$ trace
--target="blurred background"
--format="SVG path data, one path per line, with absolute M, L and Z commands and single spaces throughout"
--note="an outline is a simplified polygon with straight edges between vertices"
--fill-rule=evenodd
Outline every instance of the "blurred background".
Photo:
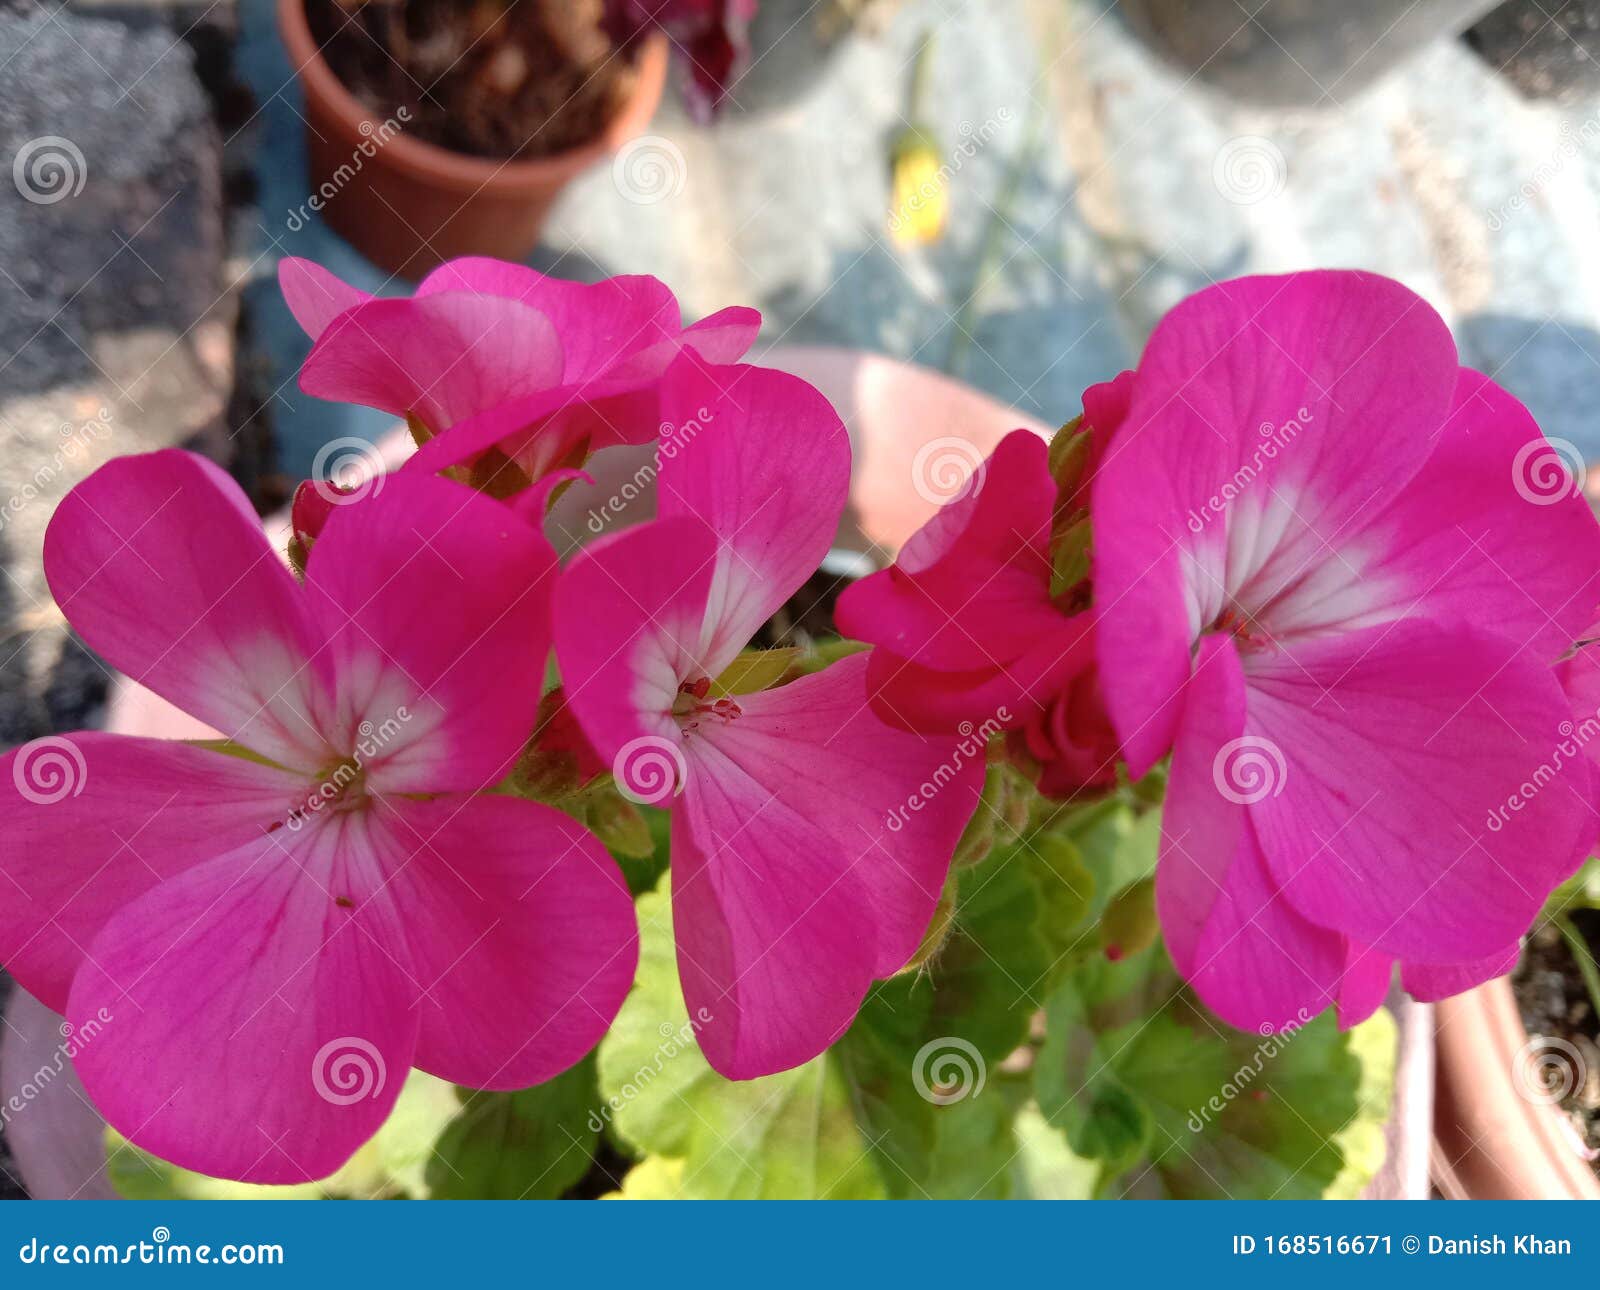
M 517 250 L 543 271 L 573 279 L 642 272 L 664 278 L 693 319 L 734 303 L 764 312 L 763 344 L 865 350 L 943 373 L 1046 426 L 1076 415 L 1082 388 L 1131 364 L 1154 321 L 1181 296 L 1229 275 L 1349 265 L 1395 276 L 1428 298 L 1453 325 L 1463 358 L 1512 390 L 1574 463 L 1600 460 L 1600 2 L 1442 0 L 762 0 L 517 1 L 548 47 L 509 38 L 504 0 L 291 0 L 180 0 L 0 0 L 0 479 L 0 744 L 101 722 L 107 674 L 66 632 L 38 567 L 41 535 L 58 498 L 108 456 L 184 443 L 230 468 L 267 512 L 340 441 L 381 436 L 391 419 L 306 398 L 294 381 L 309 345 L 277 296 L 274 267 L 283 255 L 311 257 L 369 292 L 396 292 L 449 249 Z M 438 163 L 430 181 L 460 196 L 501 189 L 541 214 L 532 227 L 437 228 L 390 183 L 426 184 L 412 137 L 468 160 Z M 689 17 L 651 37 L 667 10 Z

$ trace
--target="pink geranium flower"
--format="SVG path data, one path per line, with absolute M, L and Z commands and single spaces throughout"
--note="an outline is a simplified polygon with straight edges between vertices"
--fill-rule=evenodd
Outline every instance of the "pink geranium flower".
M 5 759 L 18 795 L 0 816 L 0 957 L 21 985 L 72 1020 L 112 1018 L 74 1057 L 87 1092 L 112 1125 L 143 1147 L 192 1170 L 261 1182 L 301 1181 L 330 1174 L 384 1122 L 411 1065 L 471 1087 L 518 1088 L 548 1079 L 581 1057 L 603 1034 L 631 983 L 637 952 L 631 900 L 614 863 L 596 841 L 560 812 L 513 797 L 473 795 L 502 778 L 533 728 L 547 651 L 554 557 L 545 540 L 507 507 L 430 475 L 396 476 L 329 515 L 300 586 L 274 555 L 243 495 L 219 470 L 191 454 L 169 451 L 112 461 L 67 495 L 47 531 L 44 562 L 53 592 L 72 625 L 110 663 L 227 737 L 223 745 L 80 733 L 21 748 Z
M 483 258 L 456 259 L 429 273 L 410 298 L 372 298 L 309 261 L 289 257 L 280 263 L 279 280 L 290 310 L 315 343 L 299 377 L 302 390 L 322 399 L 362 404 L 415 420 L 432 436 L 407 467 L 432 472 L 469 461 L 497 445 L 535 480 L 573 455 L 614 444 L 648 442 L 658 428 L 657 387 L 668 365 L 687 348 L 710 362 L 733 362 L 746 352 L 759 331 L 760 315 L 750 308 L 732 307 L 685 328 L 672 291 L 652 276 L 621 276 L 589 285 L 552 278 L 524 266 Z
M 681 980 L 691 1015 L 710 1017 L 698 1036 L 711 1065 L 732 1079 L 763 1075 L 804 1063 L 837 1039 L 853 1018 L 871 982 L 903 968 L 931 920 L 958 837 L 974 810 L 982 779 L 981 757 L 962 760 L 953 739 L 932 739 L 887 728 L 868 707 L 865 659 L 854 655 L 814 675 L 756 693 L 720 694 L 713 686 L 762 624 L 818 567 L 835 534 L 847 497 L 851 453 L 845 427 L 821 395 L 796 377 L 752 367 L 709 368 L 685 361 L 671 371 L 662 397 L 680 449 L 660 466 L 658 519 L 598 541 L 574 561 L 557 587 L 556 649 L 569 706 L 626 791 L 671 807 L 673 908 Z
M 1157 886 L 1159 911 L 1174 962 L 1218 1014 L 1240 1026 L 1284 1025 L 1335 1002 L 1346 1025 L 1373 1011 L 1400 960 L 1404 985 L 1422 999 L 1453 993 L 1510 968 L 1519 938 L 1594 835 L 1584 760 L 1556 756 L 1569 713 L 1552 668 L 1590 617 L 1600 573 L 1600 531 L 1574 488 L 1552 498 L 1530 488 L 1529 462 L 1550 451 L 1526 410 L 1485 376 L 1460 368 L 1447 326 L 1427 304 L 1397 283 L 1360 273 L 1322 272 L 1224 282 L 1181 303 L 1154 332 L 1135 375 L 1131 407 L 1093 486 L 1094 572 L 1101 677 L 1110 714 L 1135 776 L 1174 750 Z
M 876 712 L 894 726 L 927 732 L 998 728 L 1018 731 L 1014 748 L 1037 768 L 1040 789 L 1057 797 L 1114 782 L 1118 747 L 1099 700 L 1092 615 L 1082 588 L 1053 596 L 1050 539 L 1057 506 L 1075 507 L 1087 497 L 1058 498 L 1044 439 L 1020 429 L 1005 437 L 964 488 L 906 543 L 893 566 L 845 589 L 836 614 L 843 634 L 874 644 L 867 673 Z M 1128 377 L 1086 391 L 1083 427 L 1091 433 L 1087 478 L 1126 410 Z

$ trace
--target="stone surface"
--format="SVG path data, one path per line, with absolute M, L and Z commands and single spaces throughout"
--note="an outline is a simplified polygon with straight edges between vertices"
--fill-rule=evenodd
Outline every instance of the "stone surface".
M 1509 0 L 1467 32 L 1468 43 L 1527 96 L 1573 102 L 1600 92 L 1600 4 L 1592 0 Z
M 67 637 L 44 582 L 39 560 L 43 531 L 56 502 L 79 479 L 110 456 L 186 442 L 225 457 L 225 411 L 232 380 L 234 302 L 224 279 L 220 145 L 189 48 L 163 25 L 140 30 L 44 5 L 0 13 L 0 61 L 8 82 L 0 104 L 0 430 L 0 633 L 0 741 L 15 742 L 92 719 L 104 677 L 99 665 Z

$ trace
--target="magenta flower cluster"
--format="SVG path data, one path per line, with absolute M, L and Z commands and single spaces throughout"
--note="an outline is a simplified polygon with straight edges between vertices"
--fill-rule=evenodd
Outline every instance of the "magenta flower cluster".
M 1157 905 L 1171 958 L 1207 1005 L 1239 1027 L 1280 1026 L 1333 1005 L 1346 1026 L 1376 1009 L 1394 974 L 1418 998 L 1442 997 L 1507 970 L 1539 906 L 1595 841 L 1599 774 L 1575 730 L 1599 729 L 1600 668 L 1584 646 L 1600 600 L 1600 531 L 1582 498 L 1538 473 L 1547 446 L 1527 412 L 1488 378 L 1462 368 L 1439 316 L 1398 284 L 1358 273 L 1316 273 L 1224 283 L 1181 303 L 1155 331 L 1137 369 L 1085 392 L 1083 417 L 1056 444 L 1016 431 L 883 570 L 846 590 L 836 615 L 843 633 L 874 646 L 798 674 L 747 665 L 758 629 L 816 573 L 840 526 L 850 487 L 850 435 L 827 399 L 791 374 L 742 364 L 760 317 L 734 308 L 685 328 L 671 292 L 650 277 L 577 285 L 493 261 L 448 263 L 405 299 L 372 299 L 304 261 L 282 265 L 283 292 L 314 343 L 302 388 L 408 418 L 420 448 L 377 488 L 302 490 L 295 507 L 296 572 L 272 549 L 239 489 L 212 465 L 179 450 L 114 460 L 70 493 L 46 536 L 45 571 L 68 621 L 107 661 L 217 732 L 199 743 L 84 732 L 62 740 L 80 771 L 72 793 L 21 793 L 0 812 L 0 963 L 65 1018 L 113 1017 L 75 1059 L 89 1098 L 136 1144 L 193 1170 L 262 1182 L 325 1177 L 379 1128 L 412 1066 L 473 1088 L 524 1088 L 582 1059 L 609 1029 L 637 968 L 636 915 L 617 863 L 572 815 L 506 786 L 540 727 L 628 797 L 669 809 L 674 930 L 682 989 L 707 1060 L 729 1079 L 759 1077 L 809 1061 L 847 1030 L 872 982 L 900 972 L 921 946 L 984 784 L 985 758 L 965 755 L 973 728 L 992 731 L 1045 797 L 1071 799 L 1167 773 Z M 559 560 L 542 530 L 550 499 L 597 450 L 672 440 L 653 477 L 654 514 Z M 336 1076 L 352 1055 L 381 1076 L 351 1096 Z

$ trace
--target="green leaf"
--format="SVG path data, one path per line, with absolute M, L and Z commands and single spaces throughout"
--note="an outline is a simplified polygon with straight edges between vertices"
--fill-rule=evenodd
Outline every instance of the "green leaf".
M 1340 1034 L 1331 1013 L 1276 1035 L 1237 1032 L 1206 1014 L 1178 984 L 1159 947 L 1123 964 L 1092 963 L 1060 988 L 1049 1004 L 1046 1042 L 1038 1054 L 1034 1082 L 1041 1111 L 1075 1153 L 1102 1161 L 1105 1194 L 1237 1198 L 1310 1197 L 1358 1194 L 1383 1159 L 1382 1126 L 1389 1109 L 1394 1049 L 1393 1021 L 1383 1012 L 1348 1034 Z
M 464 1105 L 443 1133 L 426 1171 L 434 1199 L 551 1199 L 559 1197 L 588 1171 L 601 1125 L 593 1054 L 545 1084 L 512 1092 L 460 1091 Z
M 671 1193 L 697 1197 L 835 1197 L 1007 1195 L 1012 1183 L 1011 1108 L 996 1088 L 999 1064 L 1024 1041 L 1050 957 L 1037 931 L 1038 893 L 1024 865 L 1008 850 L 960 874 L 953 932 L 927 967 L 875 985 L 851 1029 L 828 1053 L 795 1070 L 757 1080 L 730 1082 L 715 1074 L 699 1051 L 677 982 L 668 895 L 663 888 L 640 899 L 641 963 L 634 988 L 599 1053 L 603 1116 L 634 1155 L 658 1160 L 645 1175 L 625 1181 L 623 1195 Z
M 1033 866 L 1041 903 L 1040 932 L 1050 952 L 1053 971 L 1068 967 L 1093 939 L 1084 935 L 1084 926 L 1095 901 L 1096 879 L 1075 843 L 1069 837 L 1040 832 L 1019 844 L 1019 850 Z
M 795 647 L 744 650 L 712 683 L 710 692 L 713 697 L 734 696 L 758 692 L 775 686 L 797 660 L 801 650 Z

